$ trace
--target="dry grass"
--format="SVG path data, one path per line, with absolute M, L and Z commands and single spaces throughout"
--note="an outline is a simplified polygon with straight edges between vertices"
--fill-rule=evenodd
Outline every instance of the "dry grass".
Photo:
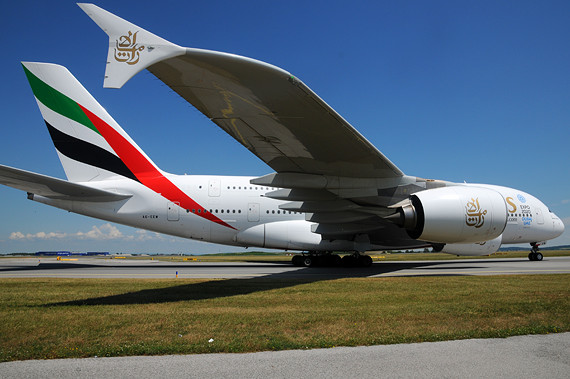
M 0 360 L 33 359 L 72 357 L 253 351 L 412 342 L 482 337 L 500 337 L 522 334 L 570 331 L 569 275 L 556 275 L 339 279 L 326 281 L 243 279 L 219 280 L 99 280 L 77 279 L 1 279 L 0 308 Z

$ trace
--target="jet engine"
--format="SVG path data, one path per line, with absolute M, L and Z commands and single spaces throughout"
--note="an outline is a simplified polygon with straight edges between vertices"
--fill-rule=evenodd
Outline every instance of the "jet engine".
M 501 235 L 507 223 L 507 208 L 505 200 L 499 192 L 486 188 L 470 186 L 452 186 L 421 191 L 410 196 L 410 203 L 399 208 L 396 222 L 406 229 L 411 238 L 436 243 L 470 243 L 487 241 L 495 239 Z

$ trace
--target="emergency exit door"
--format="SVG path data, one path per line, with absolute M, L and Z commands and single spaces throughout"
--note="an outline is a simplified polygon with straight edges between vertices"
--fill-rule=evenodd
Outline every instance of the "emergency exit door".
M 168 202 L 167 207 L 167 220 L 170 221 L 178 221 L 179 219 L 179 211 L 180 207 L 178 202 Z
M 258 203 L 249 203 L 248 206 L 248 214 L 247 212 L 248 221 L 252 222 L 256 222 L 259 221 L 260 217 L 260 208 Z

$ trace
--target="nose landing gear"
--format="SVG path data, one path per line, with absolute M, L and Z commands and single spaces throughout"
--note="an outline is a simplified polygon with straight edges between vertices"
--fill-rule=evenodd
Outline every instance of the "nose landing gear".
M 543 260 L 543 256 L 541 252 L 539 250 L 539 244 L 535 242 L 533 243 L 531 243 L 532 249 L 531 247 L 531 252 L 529 253 L 528 258 L 531 261 L 541 261 Z

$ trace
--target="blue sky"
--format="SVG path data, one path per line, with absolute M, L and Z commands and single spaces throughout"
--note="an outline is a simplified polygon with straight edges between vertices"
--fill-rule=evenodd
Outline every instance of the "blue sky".
M 251 57 L 282 67 L 304 81 L 408 175 L 448 180 L 496 184 L 516 188 L 537 196 L 565 221 L 567 232 L 549 244 L 570 244 L 570 3 L 566 1 L 385 1 L 299 1 L 279 2 L 257 1 L 100 1 L 96 4 L 178 45 L 223 51 Z M 108 37 L 71 1 L 23 1 L 3 3 L 0 27 L 2 85 L 0 89 L 2 117 L 0 163 L 57 177 L 65 177 L 19 62 L 24 60 L 50 62 L 65 65 L 162 169 L 178 174 L 263 175 L 272 170 L 145 71 L 137 75 L 120 90 L 102 89 Z M 211 245 L 142 231 L 77 215 L 26 200 L 24 192 L 0 187 L 0 253 L 45 250 L 194 253 L 232 251 L 236 248 Z

